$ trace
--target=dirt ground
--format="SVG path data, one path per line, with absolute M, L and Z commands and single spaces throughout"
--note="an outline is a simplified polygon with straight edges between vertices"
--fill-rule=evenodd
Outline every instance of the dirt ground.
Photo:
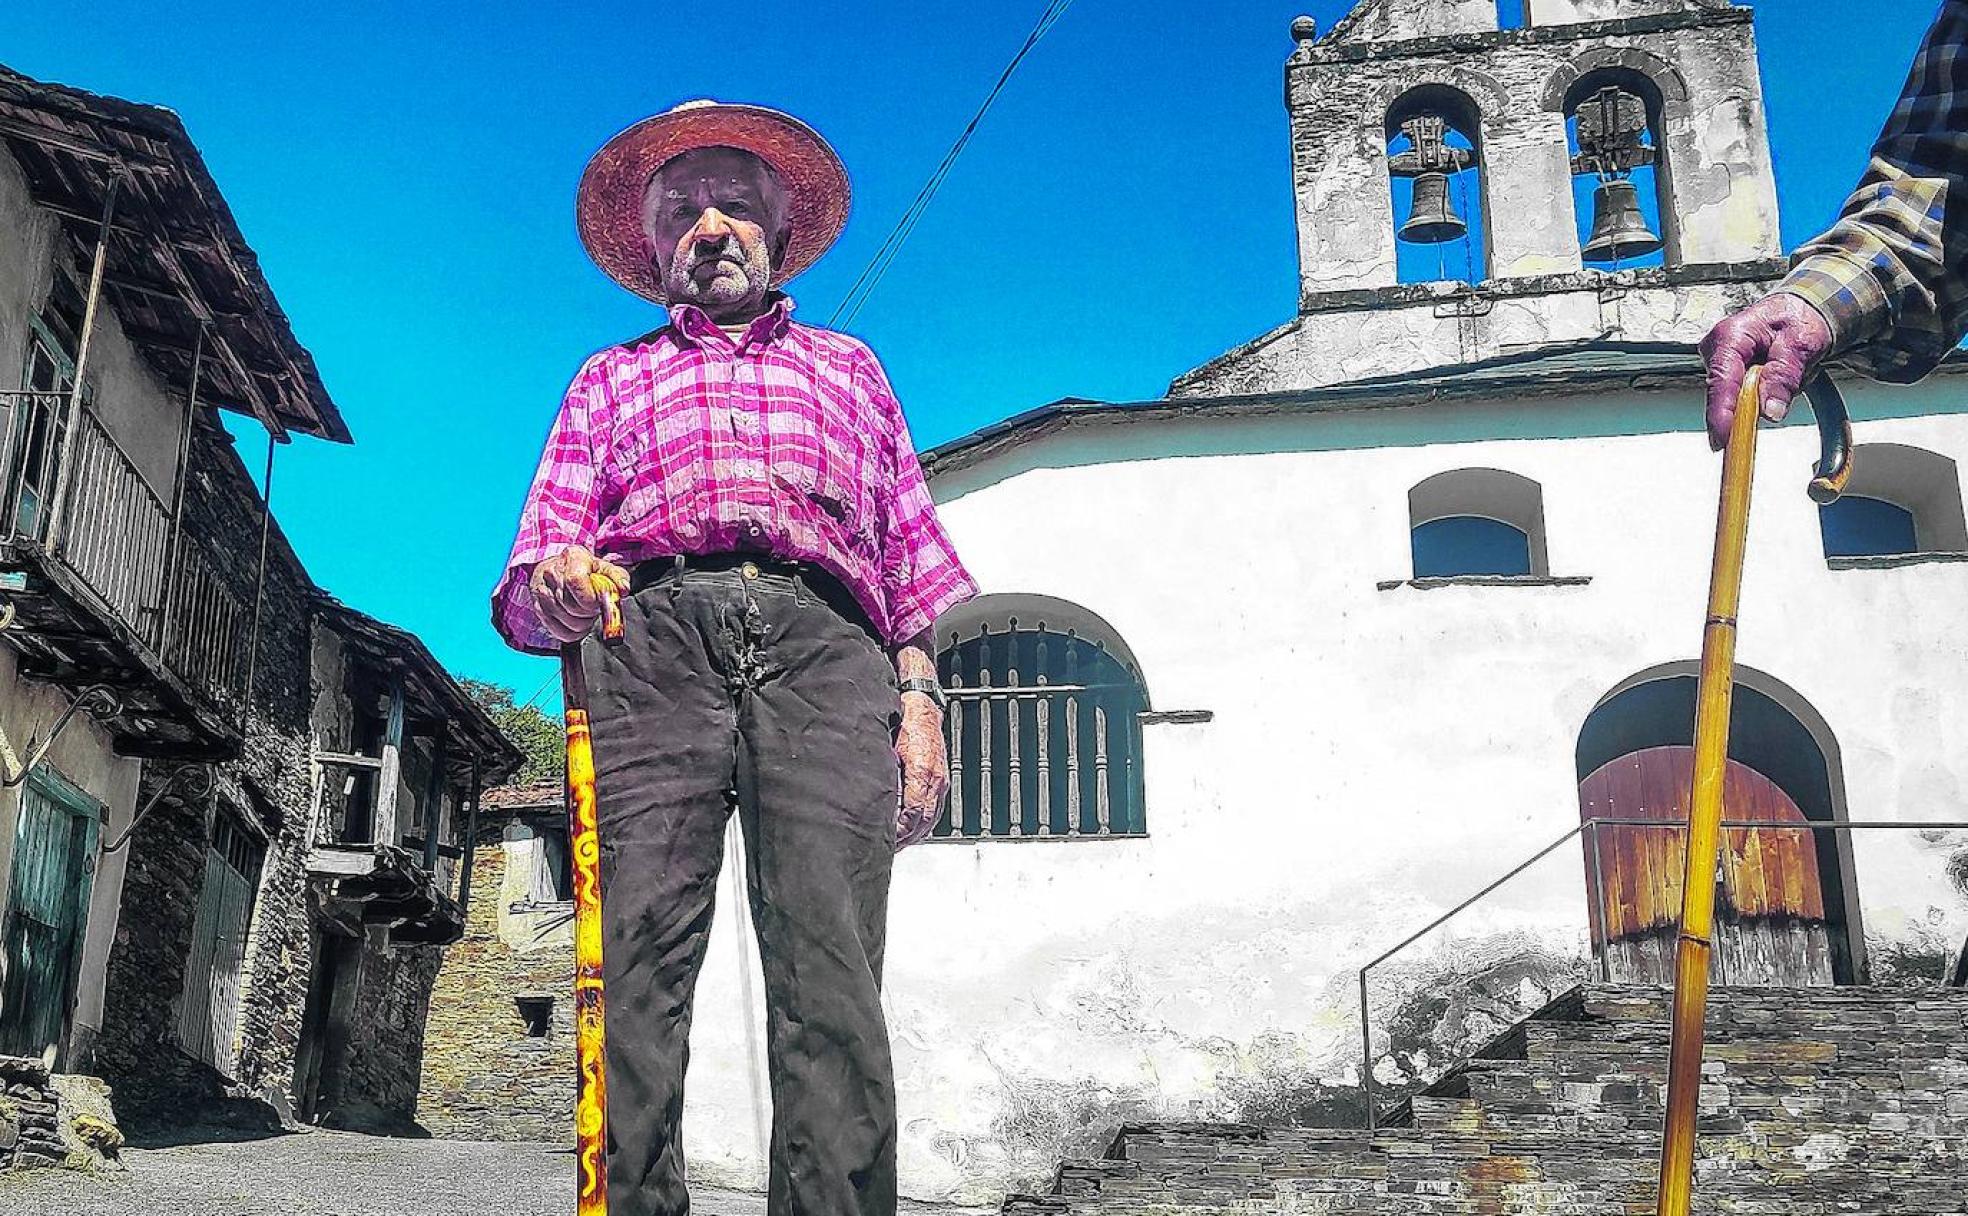
M 571 1153 L 546 1145 L 385 1138 L 311 1129 L 300 1133 L 249 1139 L 213 1139 L 173 1146 L 124 1149 L 125 1171 L 97 1178 L 52 1169 L 0 1175 L 0 1216 L 407 1216 L 414 1213 L 441 1213 L 445 1216 L 570 1216 L 574 1212 Z M 707 1190 L 693 1193 L 693 1216 L 764 1216 L 764 1199 L 756 1194 Z M 904 1206 L 912 1216 L 969 1216 L 970 1209 Z

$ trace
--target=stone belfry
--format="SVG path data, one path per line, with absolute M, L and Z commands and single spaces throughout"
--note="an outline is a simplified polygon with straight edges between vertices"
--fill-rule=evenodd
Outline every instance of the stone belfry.
M 1754 297 L 1783 273 L 1776 201 L 1750 10 L 1721 0 L 1501 0 L 1526 9 L 1500 24 L 1498 0 L 1366 0 L 1323 35 L 1309 17 L 1296 20 L 1286 78 L 1299 265 L 1300 311 L 1296 321 L 1177 380 L 1174 395 L 1280 391 L 1451 366 L 1581 341 L 1694 342 L 1726 311 Z M 1430 257 L 1398 256 L 1401 245 L 1437 245 Z M 1432 273 L 1402 272 L 1418 260 Z

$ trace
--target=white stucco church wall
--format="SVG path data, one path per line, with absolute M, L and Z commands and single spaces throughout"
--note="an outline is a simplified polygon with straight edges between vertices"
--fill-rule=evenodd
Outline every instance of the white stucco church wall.
M 1286 76 L 1299 230 L 1300 316 L 1176 381 L 1168 400 L 1131 407 L 1064 408 L 947 446 L 929 461 L 942 517 L 987 594 L 1064 600 L 1104 619 L 1137 662 L 1155 713 L 1143 724 L 1144 836 L 933 841 L 897 859 L 885 984 L 899 1095 L 901 1187 L 919 1199 L 985 1204 L 1044 1181 L 1061 1155 L 1086 1155 L 1127 1118 L 1330 1119 L 1360 1112 L 1359 968 L 1580 824 L 1580 729 L 1616 688 L 1689 670 L 1701 643 L 1719 469 L 1700 434 L 1701 386 L 1691 342 L 1780 275 L 1774 187 L 1747 11 L 1713 0 L 1653 0 L 1634 6 L 1535 0 L 1529 30 L 1495 30 L 1492 10 L 1463 0 L 1369 0 L 1322 41 L 1302 18 Z M 1968 565 L 1955 554 L 1854 566 L 1827 560 L 1818 511 L 1802 492 L 1818 444 L 1803 409 L 1764 440 L 1741 618 L 1740 680 L 1802 725 L 1822 755 L 1831 816 L 1855 823 L 1968 821 Z M 1370 1028 L 1375 1074 L 1390 1083 L 1425 1073 L 1582 976 L 1589 952 L 1587 855 L 1575 840 L 1374 971 Z M 1395 284 L 1384 121 L 1399 98 L 1446 87 L 1477 106 L 1491 215 L 1490 278 L 1476 283 Z M 760 997 L 737 886 L 728 873 L 696 1013 L 684 1134 L 695 1177 L 740 1185 L 762 1181 L 765 1129 Z M 1608 274 L 1582 268 L 1570 197 L 1563 105 L 1601 78 L 1661 92 L 1660 135 L 1675 176 L 1662 193 L 1666 266 Z M 1962 945 L 1968 915 L 1968 833 L 1938 828 L 1854 833 L 1837 851 L 1849 945 L 1846 981 Z M 1419 586 L 1412 579 L 1410 490 L 1438 473 L 1498 469 L 1538 488 L 1546 579 Z M 1913 389 L 1847 384 L 1860 442 L 1924 449 L 1951 475 L 1968 454 L 1968 379 L 1949 373 Z
M 892 900 L 887 989 L 901 1103 L 904 1182 L 910 1195 L 979 1202 L 1045 1173 L 1064 1147 L 1088 1148 L 1124 1117 L 1264 1117 L 1360 1077 L 1357 968 L 1579 823 L 1576 758 L 1580 726 L 1602 697 L 1633 675 L 1698 655 L 1719 467 L 1698 433 L 1699 395 L 1684 390 L 1238 419 L 1119 422 L 1070 428 L 937 478 L 942 516 L 987 593 L 1037 593 L 1073 601 L 1105 617 L 1133 649 L 1158 710 L 1210 710 L 1210 722 L 1145 727 L 1146 838 L 932 842 L 899 857 Z M 1792 688 L 1835 732 L 1851 820 L 1968 820 L 1968 645 L 1960 626 L 1968 563 L 1834 571 L 1824 557 L 1816 508 L 1802 494 L 1816 435 L 1800 423 L 1765 440 L 1744 596 L 1740 662 Z M 1379 586 L 1409 574 L 1408 489 L 1433 474 L 1459 468 L 1502 468 L 1540 483 L 1551 574 L 1590 578 L 1585 586 Z M 1587 897 L 1582 849 L 1573 845 L 1389 965 L 1386 991 L 1535 951 L 1584 952 Z M 738 1182 L 757 1172 L 752 1060 L 728 889 L 699 1002 L 689 1138 L 694 1159 Z M 1946 871 L 1961 833 L 1859 835 L 1853 873 L 1872 945 L 1964 939 L 1968 914 Z M 1861 443 L 1900 442 L 1968 461 L 1968 388 L 1950 377 L 1916 389 L 1853 388 Z

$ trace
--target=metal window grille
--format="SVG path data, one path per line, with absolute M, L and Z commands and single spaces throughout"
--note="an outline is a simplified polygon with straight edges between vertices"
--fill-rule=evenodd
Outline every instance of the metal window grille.
M 1147 704 L 1141 683 L 1126 666 L 1098 645 L 1067 633 L 1020 628 L 1014 620 L 1003 632 L 987 632 L 949 647 L 939 657 L 939 674 L 951 700 L 945 719 L 951 762 L 950 798 L 934 835 L 938 838 L 996 838 L 1124 836 L 1145 834 L 1139 716 Z

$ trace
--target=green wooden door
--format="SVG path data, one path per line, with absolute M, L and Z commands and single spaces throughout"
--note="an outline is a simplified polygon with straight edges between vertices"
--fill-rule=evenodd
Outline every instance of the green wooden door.
M 63 1044 L 74 1002 L 78 968 L 94 870 L 100 805 L 46 767 L 34 770 L 22 790 L 4 927 L 4 976 L 0 978 L 0 1054 L 40 1056 L 48 1046 Z

